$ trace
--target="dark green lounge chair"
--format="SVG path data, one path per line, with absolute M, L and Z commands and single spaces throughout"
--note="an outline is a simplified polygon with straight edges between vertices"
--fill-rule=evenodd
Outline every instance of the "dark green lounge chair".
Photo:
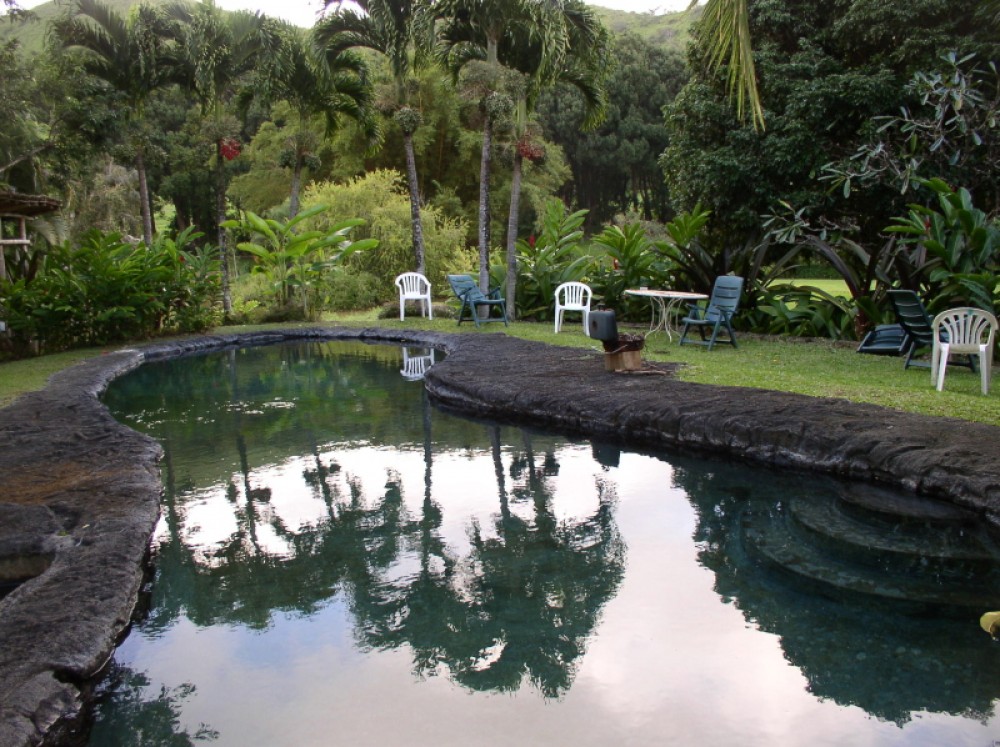
M 909 337 L 901 324 L 882 324 L 868 331 L 857 348 L 857 352 L 880 355 L 901 355 L 909 349 L 910 343 Z
M 717 341 L 731 344 L 734 348 L 738 347 L 731 320 L 738 307 L 744 281 L 742 277 L 726 275 L 717 278 L 707 305 L 703 307 L 697 304 L 692 304 L 688 315 L 680 321 L 683 326 L 679 344 L 696 344 L 705 345 L 710 351 Z M 693 327 L 699 331 L 701 340 L 687 340 L 688 331 Z M 717 339 L 721 329 L 726 329 L 728 339 Z M 705 331 L 711 327 L 711 335 L 707 340 Z
M 904 370 L 912 366 L 929 368 L 931 363 L 913 359 L 919 352 L 932 349 L 933 345 L 932 320 L 915 291 L 902 289 L 888 290 L 889 300 L 896 314 L 898 323 L 906 333 L 908 340 L 907 347 L 903 349 L 906 354 Z M 953 360 L 954 364 L 965 366 L 976 372 L 976 364 L 973 356 L 964 356 Z
M 473 320 L 477 328 L 484 323 L 502 321 L 506 327 L 508 323 L 504 299 L 500 294 L 500 288 L 493 288 L 489 294 L 484 294 L 471 275 L 448 275 L 448 281 L 457 298 L 462 301 L 458 322 L 459 326 L 464 320 Z M 480 318 L 478 310 L 483 306 L 487 307 L 486 317 Z M 496 307 L 500 312 L 500 317 L 493 316 L 492 311 Z

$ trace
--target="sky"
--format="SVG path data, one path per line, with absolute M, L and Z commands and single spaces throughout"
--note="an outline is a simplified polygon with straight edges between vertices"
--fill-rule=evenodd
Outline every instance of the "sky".
M 258 10 L 270 16 L 282 18 L 299 26 L 308 27 L 312 26 L 318 13 L 323 7 L 323 0 L 216 0 L 217 5 L 228 10 L 243 9 Z M 652 11 L 659 13 L 683 10 L 689 5 L 689 0 L 595 0 L 588 3 L 614 9 L 638 12 L 647 12 Z M 46 0 L 19 0 L 19 6 L 28 9 L 40 4 Z

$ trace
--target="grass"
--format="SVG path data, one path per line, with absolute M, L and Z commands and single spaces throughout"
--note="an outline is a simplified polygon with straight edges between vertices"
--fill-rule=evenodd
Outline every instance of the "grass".
M 850 298 L 850 293 L 846 284 L 842 279 L 836 278 L 815 278 L 811 279 L 801 278 L 781 278 L 774 281 L 772 284 L 787 284 L 795 286 L 809 286 L 817 288 L 833 296 L 840 296 L 846 298 Z
M 53 374 L 87 359 L 101 354 L 105 350 L 98 349 L 84 349 L 49 355 L 30 359 L 0 363 L 0 407 L 6 407 L 18 396 L 24 393 L 41 389 Z
M 793 338 L 760 338 L 741 334 L 738 350 L 724 344 L 710 351 L 698 346 L 678 346 L 676 338 L 670 343 L 662 332 L 648 337 L 644 355 L 651 360 L 685 363 L 678 375 L 683 381 L 726 386 L 754 387 L 870 403 L 914 413 L 947 416 L 1000 426 L 1000 391 L 983 398 L 979 390 L 979 376 L 960 368 L 949 371 L 944 392 L 937 392 L 931 387 L 929 370 L 923 368 L 904 370 L 901 358 L 856 354 L 853 345 L 824 340 L 805 341 Z M 42 388 L 52 373 L 103 352 L 97 348 L 0 364 L 0 407 L 8 404 L 21 393 Z M 585 336 L 579 323 L 571 318 L 559 335 L 553 333 L 551 323 L 515 322 L 507 328 L 494 323 L 484 327 L 478 333 L 499 332 L 546 343 L 602 351 L 601 344 Z M 377 310 L 328 315 L 325 321 L 345 326 L 477 333 L 472 324 L 457 325 L 454 319 L 408 317 L 405 321 L 377 318 Z M 218 332 L 238 332 L 267 327 L 219 327 Z

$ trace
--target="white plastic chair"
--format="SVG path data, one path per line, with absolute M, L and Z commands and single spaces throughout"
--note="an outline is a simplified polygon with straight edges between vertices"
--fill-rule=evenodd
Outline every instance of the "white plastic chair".
M 590 287 L 583 283 L 577 282 L 567 282 L 558 286 L 555 292 L 555 333 L 559 333 L 562 323 L 564 311 L 582 311 L 584 333 L 589 336 L 588 320 L 592 295 Z
M 425 349 L 413 349 L 424 353 L 420 354 L 412 353 L 410 348 L 404 346 L 402 349 L 402 358 L 403 368 L 399 371 L 406 380 L 418 380 L 423 378 L 426 372 L 435 362 L 435 352 L 433 348 Z
M 395 277 L 395 283 L 399 289 L 400 321 L 404 319 L 406 300 L 418 300 L 421 305 L 421 316 L 426 315 L 428 319 L 432 319 L 431 290 L 431 284 L 424 275 L 416 272 L 407 272 Z
M 942 391 L 949 356 L 953 354 L 978 355 L 981 377 L 981 388 L 984 395 L 989 392 L 994 342 L 998 325 L 996 317 L 988 312 L 977 308 L 963 307 L 944 311 L 937 315 L 932 322 L 933 338 L 931 369 L 932 382 L 938 391 Z

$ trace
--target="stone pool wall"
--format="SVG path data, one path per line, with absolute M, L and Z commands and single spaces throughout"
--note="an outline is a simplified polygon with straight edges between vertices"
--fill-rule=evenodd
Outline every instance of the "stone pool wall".
M 1000 530 L 1000 428 L 951 419 L 912 415 L 874 406 L 760 390 L 706 386 L 676 381 L 668 363 L 637 373 L 608 373 L 599 351 L 543 345 L 494 333 L 449 334 L 331 327 L 201 337 L 151 344 L 102 356 L 57 374 L 43 391 L 24 396 L 0 412 L 0 567 L 36 568 L 37 575 L 0 601 L 0 747 L 61 743 L 66 740 L 84 711 L 90 681 L 109 659 L 132 614 L 143 579 L 143 563 L 160 508 L 159 445 L 115 421 L 97 399 L 111 380 L 150 360 L 236 346 L 296 340 L 350 339 L 435 346 L 449 354 L 426 375 L 425 384 L 435 403 L 463 414 L 536 426 L 642 448 L 707 451 L 754 462 L 819 471 L 911 490 L 947 500 L 971 510 Z

